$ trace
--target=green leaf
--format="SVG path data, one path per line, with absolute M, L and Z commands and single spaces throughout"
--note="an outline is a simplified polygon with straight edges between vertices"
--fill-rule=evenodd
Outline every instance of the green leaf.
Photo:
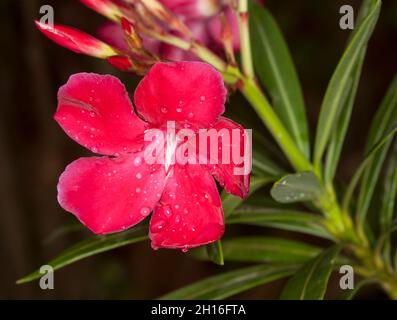
M 393 218 L 395 206 L 395 202 L 397 195 L 397 142 L 395 142 L 393 149 L 386 167 L 385 175 L 383 183 L 383 194 L 380 212 L 379 213 L 379 222 L 380 226 L 381 234 L 385 234 L 391 226 Z M 388 263 L 392 262 L 391 261 L 391 239 L 389 235 L 385 240 L 383 256 Z
M 296 270 L 296 266 L 283 266 L 259 265 L 222 273 L 197 282 L 167 294 L 158 299 L 171 300 L 179 300 L 183 299 L 187 300 L 194 299 L 209 299 L 213 300 L 218 299 L 223 299 L 244 291 L 288 276 Z
M 395 206 L 395 202 L 397 193 L 397 142 L 393 146 L 393 151 L 390 156 L 386 169 L 385 176 L 383 183 L 383 191 L 382 206 L 380 212 L 380 221 L 381 231 L 384 232 L 390 228 L 393 219 L 393 215 Z
M 372 125 L 371 126 L 365 151 L 367 155 L 372 148 L 388 131 L 397 121 L 397 74 L 388 89 L 386 94 L 376 114 Z M 387 141 L 375 154 L 365 170 L 360 187 L 360 189 L 357 206 L 357 211 L 358 219 L 362 224 L 365 219 L 380 173 L 380 171 L 390 145 L 391 141 Z
M 357 92 L 362 69 L 366 51 L 366 47 L 362 49 L 360 57 L 351 77 L 349 80 L 350 85 L 346 85 L 344 94 L 341 102 L 343 106 L 340 112 L 339 118 L 333 130 L 327 151 L 324 173 L 324 179 L 327 185 L 331 185 L 333 180 L 341 153 L 343 145 L 349 124 L 354 103 Z
M 206 246 L 205 245 L 206 250 L 206 254 L 210 260 L 216 264 L 220 265 L 224 265 L 224 256 L 222 246 L 222 244 L 220 240 L 217 241 Z
M 380 141 L 376 143 L 373 147 L 368 153 L 356 171 L 354 175 L 349 184 L 344 197 L 343 204 L 343 209 L 347 211 L 351 198 L 356 187 L 366 169 L 371 165 L 378 154 L 378 152 L 383 150 L 384 146 L 389 145 L 391 140 L 394 136 L 397 131 L 397 126 L 383 137 Z M 359 225 L 359 227 L 363 227 L 363 222 L 364 222 L 367 210 L 363 212 L 359 211 L 360 206 L 358 206 L 356 218 Z
M 322 192 L 322 188 L 320 183 L 317 178 L 313 172 L 299 172 L 295 174 L 289 174 L 283 177 L 274 184 L 271 190 L 271 195 L 276 202 L 285 203 L 290 203 L 314 200 L 321 196 Z
M 334 262 L 341 248 L 338 244 L 324 251 L 301 267 L 289 280 L 282 291 L 281 299 L 292 300 L 323 300 L 327 287 L 328 281 L 332 271 Z
M 274 109 L 291 134 L 301 151 L 309 158 L 310 154 L 309 145 L 309 137 L 303 97 L 299 81 L 289 50 L 281 32 L 275 20 L 267 9 L 254 3 L 250 11 L 251 42 L 253 49 L 253 55 L 255 68 L 260 79 L 264 86 L 271 96 Z
M 371 9 L 366 17 L 355 32 L 338 65 L 334 72 L 327 88 L 321 108 L 316 134 L 314 156 L 314 162 L 316 167 L 320 167 L 321 160 L 334 126 L 337 121 L 341 109 L 343 105 L 343 101 L 346 94 L 346 88 L 350 82 L 350 78 L 355 66 L 357 66 L 362 55 L 362 50 L 367 44 L 376 24 L 379 15 L 381 4 L 381 0 L 374 0 Z
M 251 236 L 247 236 L 245 237 L 239 237 L 222 240 L 224 259 L 227 261 L 252 262 L 285 263 L 302 263 L 312 258 L 321 252 L 321 248 L 315 246 L 292 240 L 271 237 Z M 203 260 L 207 260 L 207 256 L 205 250 L 199 248 L 191 252 L 193 256 Z
M 230 215 L 226 221 L 227 224 L 245 224 L 259 226 L 276 228 L 291 231 L 312 235 L 327 239 L 332 239 L 331 235 L 326 230 L 322 223 L 322 217 L 303 212 L 280 209 L 268 208 L 244 208 L 238 209 L 231 215 Z
M 221 196 L 224 213 L 225 218 L 233 212 L 233 210 L 243 203 L 244 200 L 238 197 L 223 191 Z M 251 195 L 260 188 L 270 182 L 276 181 L 274 177 L 266 176 L 264 177 L 251 177 L 250 188 L 249 196 L 250 195 Z
M 136 227 L 121 233 L 118 233 L 105 236 L 97 236 L 83 241 L 62 252 L 60 255 L 46 264 L 51 266 L 55 271 L 68 265 L 88 257 L 123 246 L 142 241 L 147 239 L 147 227 L 141 226 L 143 227 Z M 43 275 L 39 269 L 17 281 L 17 284 L 20 284 L 29 282 L 39 278 Z

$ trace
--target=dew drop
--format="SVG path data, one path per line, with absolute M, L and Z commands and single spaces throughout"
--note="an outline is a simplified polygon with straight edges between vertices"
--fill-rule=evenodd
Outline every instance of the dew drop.
M 136 167 L 140 165 L 142 162 L 142 160 L 139 156 L 134 159 L 134 164 Z
M 166 114 L 168 111 L 169 110 L 165 107 L 162 107 L 161 110 L 162 113 Z
M 135 189 L 136 193 L 140 193 L 141 191 L 141 189 L 139 188 L 137 188 Z
M 194 115 L 191 111 L 188 115 L 188 118 L 193 118 Z
M 165 221 L 161 220 L 160 220 L 156 222 L 152 224 L 151 223 L 150 230 L 152 233 L 156 233 L 160 232 L 163 228 L 165 224 Z
M 143 207 L 140 212 L 142 216 L 146 216 L 150 213 L 150 209 L 147 207 Z
M 141 173 L 137 173 L 136 176 L 137 179 L 141 179 L 142 178 L 142 174 Z
M 175 110 L 179 113 L 183 112 L 182 111 L 182 108 L 178 108 Z

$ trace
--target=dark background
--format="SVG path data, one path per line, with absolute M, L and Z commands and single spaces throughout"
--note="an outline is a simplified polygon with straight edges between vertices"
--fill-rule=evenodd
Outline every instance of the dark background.
M 81 72 L 111 73 L 120 77 L 132 93 L 134 80 L 129 76 L 115 70 L 102 61 L 72 53 L 50 42 L 36 30 L 32 20 L 39 18 L 40 5 L 49 4 L 55 8 L 55 21 L 93 33 L 104 19 L 86 8 L 77 1 L 2 0 L 0 4 L 1 83 L 0 132 L 0 298 L 154 298 L 169 291 L 222 270 L 222 268 L 209 263 L 195 261 L 179 251 L 165 250 L 153 251 L 148 242 L 125 247 L 81 261 L 55 273 L 55 291 L 41 291 L 37 283 L 16 286 L 14 281 L 51 259 L 64 248 L 83 238 L 90 236 L 89 232 L 75 232 L 47 241 L 55 230 L 74 222 L 73 217 L 62 210 L 56 200 L 56 187 L 58 176 L 69 162 L 88 153 L 84 149 L 69 139 L 52 119 L 56 106 L 56 94 L 59 87 L 66 82 L 71 74 Z M 302 83 L 313 135 L 320 104 L 328 81 L 342 53 L 349 32 L 339 29 L 339 7 L 344 4 L 353 4 L 357 14 L 360 1 L 312 0 L 299 1 L 293 0 L 275 1 L 265 1 L 278 20 L 290 46 Z M 397 0 L 384 0 L 383 8 L 380 19 L 370 44 L 357 99 L 339 171 L 341 178 L 350 177 L 362 154 L 369 125 L 380 100 L 397 69 Z M 260 299 L 277 297 L 281 283 L 257 288 L 236 297 Z M 381 297 L 375 288 L 363 293 L 364 299 Z

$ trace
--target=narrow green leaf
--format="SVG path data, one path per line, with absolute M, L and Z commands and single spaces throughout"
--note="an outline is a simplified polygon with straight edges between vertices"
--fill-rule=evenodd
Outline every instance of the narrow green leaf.
M 379 222 L 381 234 L 384 234 L 391 226 L 393 218 L 395 205 L 395 201 L 397 196 L 397 142 L 395 142 L 394 146 L 387 164 L 385 175 L 383 183 L 383 194 L 380 212 L 379 213 Z M 385 240 L 384 249 L 383 255 L 385 260 L 389 263 L 391 263 L 391 239 L 389 235 Z
M 283 177 L 274 184 L 271 190 L 271 195 L 276 202 L 285 203 L 290 203 L 314 200 L 319 197 L 322 193 L 322 188 L 320 183 L 317 178 L 313 172 L 299 172 L 295 174 L 289 174 Z
M 395 206 L 395 202 L 397 194 L 397 142 L 393 146 L 393 151 L 390 156 L 386 169 L 385 176 L 383 184 L 383 191 L 382 206 L 380 212 L 380 221 L 381 231 L 384 232 L 390 228 L 391 223 L 393 219 L 393 215 Z
M 267 9 L 254 3 L 250 11 L 251 32 L 254 62 L 255 68 L 260 79 L 264 86 L 271 96 L 274 109 L 286 126 L 300 149 L 308 159 L 310 152 L 309 147 L 310 145 L 303 97 L 299 81 L 288 47 L 280 29 L 275 20 Z
M 142 241 L 147 239 L 147 227 L 141 227 L 136 227 L 121 233 L 118 233 L 105 236 L 97 236 L 83 241 L 62 252 L 60 255 L 46 264 L 51 266 L 55 271 L 68 265 L 88 257 L 123 246 Z M 27 283 L 43 276 L 39 269 L 17 281 L 17 284 Z
M 283 290 L 281 295 L 281 299 L 292 300 L 323 300 L 327 287 L 328 281 L 332 271 L 334 262 L 341 248 L 338 244 L 324 251 L 301 267 L 289 280 Z
M 291 231 L 307 234 L 327 239 L 332 239 L 331 235 L 326 230 L 322 223 L 322 217 L 303 212 L 280 209 L 268 208 L 242 208 L 237 210 L 231 215 L 230 215 L 226 221 L 227 224 L 244 224 L 281 229 Z
M 226 217 L 232 213 L 235 208 L 242 204 L 244 200 L 238 197 L 228 193 L 224 191 L 221 196 L 223 209 L 224 211 L 224 216 Z M 270 176 L 267 176 L 263 177 L 251 177 L 250 187 L 250 191 L 249 195 L 251 195 L 260 188 L 270 182 L 276 181 L 275 180 L 275 178 Z
M 283 266 L 259 265 L 222 273 L 222 274 L 210 277 L 167 294 L 158 299 L 171 300 L 176 300 L 207 299 L 215 300 L 218 299 L 223 299 L 252 288 L 281 279 L 290 275 L 296 270 L 296 266 Z
M 252 262 L 285 263 L 302 263 L 312 258 L 321 252 L 321 248 L 315 246 L 292 240 L 271 237 L 251 236 L 247 236 L 245 237 L 239 237 L 222 240 L 224 259 L 227 261 Z M 193 256 L 200 259 L 207 260 L 207 255 L 204 249 L 198 248 L 192 252 Z
M 388 89 L 386 94 L 376 114 L 368 136 L 368 139 L 365 151 L 367 155 L 374 146 L 388 131 L 397 121 L 397 74 Z M 391 142 L 388 140 L 375 154 L 365 170 L 360 187 L 360 189 L 357 206 L 357 218 L 362 224 L 365 219 L 380 173 L 382 166 Z
M 346 85 L 343 95 L 341 102 L 343 106 L 340 112 L 339 118 L 333 130 L 327 151 L 324 173 L 324 180 L 327 185 L 331 185 L 333 180 L 341 153 L 343 145 L 349 124 L 354 103 L 358 88 L 360 78 L 366 50 L 366 46 L 361 51 L 360 57 L 351 77 L 349 80 L 350 85 Z
M 224 255 L 222 246 L 222 242 L 219 240 L 217 241 L 206 246 L 205 245 L 206 250 L 206 254 L 210 260 L 216 264 L 220 265 L 224 265 Z
M 377 143 L 373 147 L 368 153 L 356 171 L 354 175 L 349 184 L 345 194 L 343 202 L 343 206 L 344 210 L 348 211 L 348 208 L 351 198 L 356 187 L 366 169 L 370 166 L 373 161 L 378 153 L 378 152 L 383 150 L 384 146 L 388 145 L 394 136 L 397 131 L 397 126 L 387 134 Z M 364 219 L 365 221 L 366 212 L 361 212 L 358 208 L 356 218 L 358 223 L 362 228 L 363 224 Z
M 334 72 L 327 88 L 321 108 L 316 134 L 314 156 L 314 162 L 316 167 L 320 167 L 321 160 L 325 149 L 329 140 L 332 130 L 340 113 L 343 104 L 343 100 L 346 95 L 346 86 L 349 85 L 349 80 L 354 68 L 358 63 L 362 55 L 362 50 L 367 44 L 376 24 L 379 15 L 381 4 L 381 0 L 374 0 L 371 9 L 366 17 L 359 26 L 346 49 Z

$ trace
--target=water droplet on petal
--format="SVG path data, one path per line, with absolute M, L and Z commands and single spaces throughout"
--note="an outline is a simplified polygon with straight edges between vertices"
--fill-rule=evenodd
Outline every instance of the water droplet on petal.
M 137 173 L 136 176 L 137 179 L 141 179 L 142 178 L 142 174 L 141 173 Z
M 142 160 L 139 156 L 134 159 L 134 164 L 135 166 L 139 166 L 142 162 Z
M 178 108 L 175 110 L 179 113 L 183 112 L 182 111 L 182 108 Z
M 153 233 L 157 233 L 161 231 L 164 228 L 165 222 L 166 221 L 160 220 L 156 222 L 151 224 L 150 229 L 151 232 Z
M 140 212 L 142 214 L 140 215 L 146 216 L 150 213 L 150 209 L 147 207 L 143 207 Z
M 161 110 L 162 113 L 166 114 L 168 111 L 169 110 L 165 107 L 162 107 Z

